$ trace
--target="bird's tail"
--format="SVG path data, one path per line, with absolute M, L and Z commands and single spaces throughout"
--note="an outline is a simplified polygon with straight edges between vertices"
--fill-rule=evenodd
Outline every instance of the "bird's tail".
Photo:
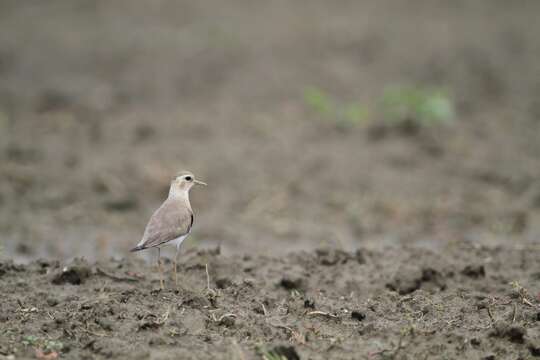
M 139 245 L 135 247 L 131 249 L 130 248 L 130 252 L 136 252 L 142 250 L 146 249 L 145 248 L 143 245 Z

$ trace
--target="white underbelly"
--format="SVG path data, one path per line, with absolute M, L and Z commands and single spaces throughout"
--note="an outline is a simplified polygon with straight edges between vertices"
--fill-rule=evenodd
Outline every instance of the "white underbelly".
M 178 248 L 189 234 L 188 234 L 181 236 L 174 239 L 160 246 L 160 247 L 163 246 L 173 245 L 177 247 Z

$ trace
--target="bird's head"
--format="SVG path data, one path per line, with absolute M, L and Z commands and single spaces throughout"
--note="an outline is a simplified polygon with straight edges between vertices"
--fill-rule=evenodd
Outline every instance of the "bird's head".
M 170 194 L 183 194 L 188 193 L 192 186 L 197 185 L 202 185 L 206 186 L 207 184 L 203 182 L 196 179 L 192 172 L 186 171 L 180 171 L 174 178 L 171 183 Z

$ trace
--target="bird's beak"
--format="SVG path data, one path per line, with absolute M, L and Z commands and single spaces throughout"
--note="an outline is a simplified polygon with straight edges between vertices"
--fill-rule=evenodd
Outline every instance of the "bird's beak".
M 198 180 L 194 180 L 194 183 L 200 185 L 206 186 L 208 185 L 204 182 Z

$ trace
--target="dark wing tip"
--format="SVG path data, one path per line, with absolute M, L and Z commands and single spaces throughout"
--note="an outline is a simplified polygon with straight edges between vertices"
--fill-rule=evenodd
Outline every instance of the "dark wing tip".
M 146 249 L 147 248 L 143 245 L 140 245 L 135 247 L 131 249 L 130 248 L 130 252 L 135 252 Z

